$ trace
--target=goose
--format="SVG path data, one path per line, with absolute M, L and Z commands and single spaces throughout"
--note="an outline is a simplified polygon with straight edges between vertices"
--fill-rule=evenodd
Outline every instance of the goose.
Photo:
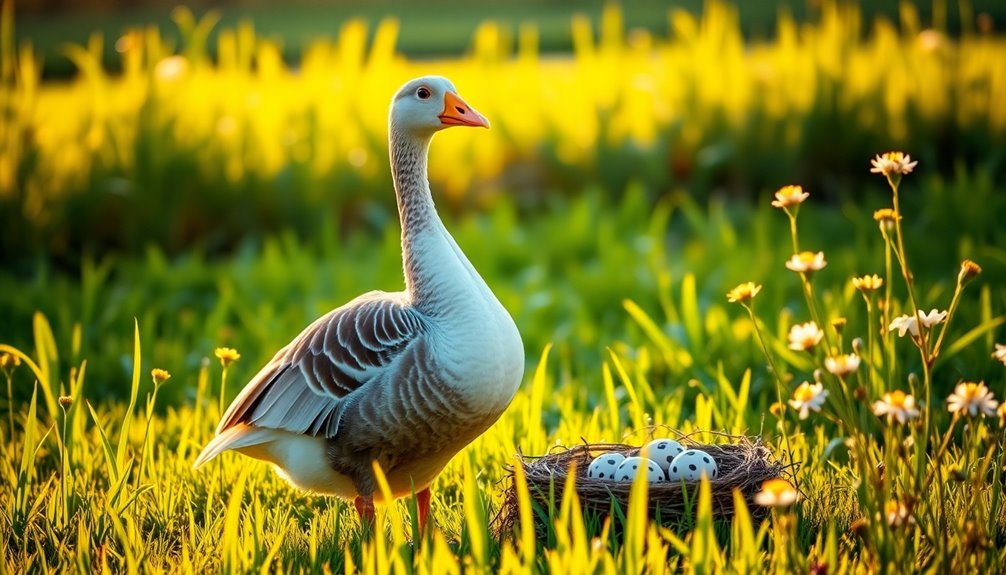
M 224 413 L 214 435 L 193 464 L 196 470 L 227 449 L 273 464 L 278 473 L 297 488 L 352 500 L 362 521 L 373 521 L 375 497 L 381 502 L 372 463 L 379 464 L 395 499 L 415 492 L 421 528 L 430 512 L 430 486 L 452 457 L 491 426 L 509 405 L 524 375 L 524 348 L 514 321 L 447 231 L 435 208 L 427 176 L 428 149 L 434 133 L 453 126 L 489 128 L 489 121 L 462 99 L 449 79 L 428 75 L 408 82 L 392 98 L 389 117 L 390 161 L 401 226 L 401 243 L 405 289 L 399 292 L 370 291 L 320 317 L 283 348 L 246 385 Z

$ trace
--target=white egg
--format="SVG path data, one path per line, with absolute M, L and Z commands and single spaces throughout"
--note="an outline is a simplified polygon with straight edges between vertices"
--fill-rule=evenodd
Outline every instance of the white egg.
M 649 458 L 636 456 L 627 458 L 619 465 L 616 471 L 616 480 L 621 481 L 633 481 L 640 471 L 645 470 L 649 483 L 658 483 L 666 481 L 666 477 L 663 471 L 658 464 Z
M 602 479 L 613 480 L 618 466 L 626 457 L 620 453 L 614 452 L 609 452 L 595 458 L 588 467 L 588 477 L 594 479 Z
M 686 450 L 679 442 L 669 439 L 659 439 L 651 442 L 641 449 L 640 454 L 644 455 L 657 463 L 663 471 L 667 472 L 670 467 L 672 460 L 679 454 Z
M 710 479 L 716 479 L 718 475 L 718 467 L 714 458 L 704 451 L 693 449 L 688 449 L 674 458 L 668 471 L 668 478 L 672 481 L 683 479 L 690 481 L 698 481 L 704 474 Z

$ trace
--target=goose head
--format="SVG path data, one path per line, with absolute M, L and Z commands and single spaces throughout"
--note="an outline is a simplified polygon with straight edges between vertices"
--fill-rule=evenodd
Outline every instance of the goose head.
M 438 76 L 425 76 L 407 82 L 395 95 L 392 102 L 390 114 L 390 123 L 393 133 L 422 138 L 428 138 L 438 131 L 452 126 L 489 127 L 489 121 L 482 115 L 466 103 L 458 94 L 453 84 L 445 78 Z

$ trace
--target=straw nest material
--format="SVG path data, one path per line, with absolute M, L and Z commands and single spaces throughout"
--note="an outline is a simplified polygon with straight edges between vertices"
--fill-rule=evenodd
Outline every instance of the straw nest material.
M 567 448 L 559 447 L 544 456 L 517 456 L 525 473 L 531 498 L 542 509 L 547 509 L 551 492 L 557 506 L 571 470 L 575 475 L 575 488 L 585 512 L 607 516 L 613 511 L 613 502 L 624 513 L 627 508 L 632 483 L 589 478 L 587 474 L 589 463 L 602 453 L 617 452 L 627 457 L 639 455 L 640 447 L 622 444 L 585 444 Z M 713 513 L 719 520 L 733 517 L 733 490 L 739 490 L 747 503 L 752 515 L 759 519 L 767 510 L 753 504 L 754 495 L 759 492 L 764 481 L 790 474 L 789 467 L 776 460 L 759 438 L 719 435 L 730 442 L 718 444 L 704 444 L 685 437 L 677 439 L 686 449 L 699 449 L 711 455 L 717 463 L 719 475 L 710 481 Z M 698 482 L 669 482 L 648 485 L 649 515 L 665 524 L 671 524 L 681 519 L 694 504 L 689 505 L 686 500 L 693 502 L 696 495 Z M 509 469 L 510 480 L 501 509 L 495 520 L 496 533 L 501 536 L 511 533 L 519 515 L 514 469 Z M 538 531 L 545 526 L 539 524 Z

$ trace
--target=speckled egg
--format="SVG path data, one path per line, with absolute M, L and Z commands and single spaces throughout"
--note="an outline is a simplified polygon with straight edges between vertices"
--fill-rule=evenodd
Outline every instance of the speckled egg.
M 619 464 L 625 460 L 625 456 L 620 453 L 614 452 L 609 452 L 601 455 L 594 459 L 588 467 L 588 477 L 594 479 L 602 479 L 613 480 Z
M 671 463 L 676 456 L 685 451 L 685 449 L 679 442 L 669 439 L 659 439 L 651 442 L 641 449 L 640 454 L 644 455 L 657 463 L 665 473 L 670 467 Z
M 649 458 L 636 456 L 627 458 L 619 465 L 616 471 L 616 480 L 621 481 L 630 481 L 634 480 L 637 474 L 645 470 L 649 483 L 657 483 L 666 481 L 666 477 L 663 471 L 658 464 Z
M 718 475 L 718 467 L 713 457 L 703 451 L 695 449 L 687 449 L 673 459 L 668 474 L 669 480 L 676 481 L 683 479 L 690 481 L 698 481 L 704 473 L 710 479 L 716 479 Z

